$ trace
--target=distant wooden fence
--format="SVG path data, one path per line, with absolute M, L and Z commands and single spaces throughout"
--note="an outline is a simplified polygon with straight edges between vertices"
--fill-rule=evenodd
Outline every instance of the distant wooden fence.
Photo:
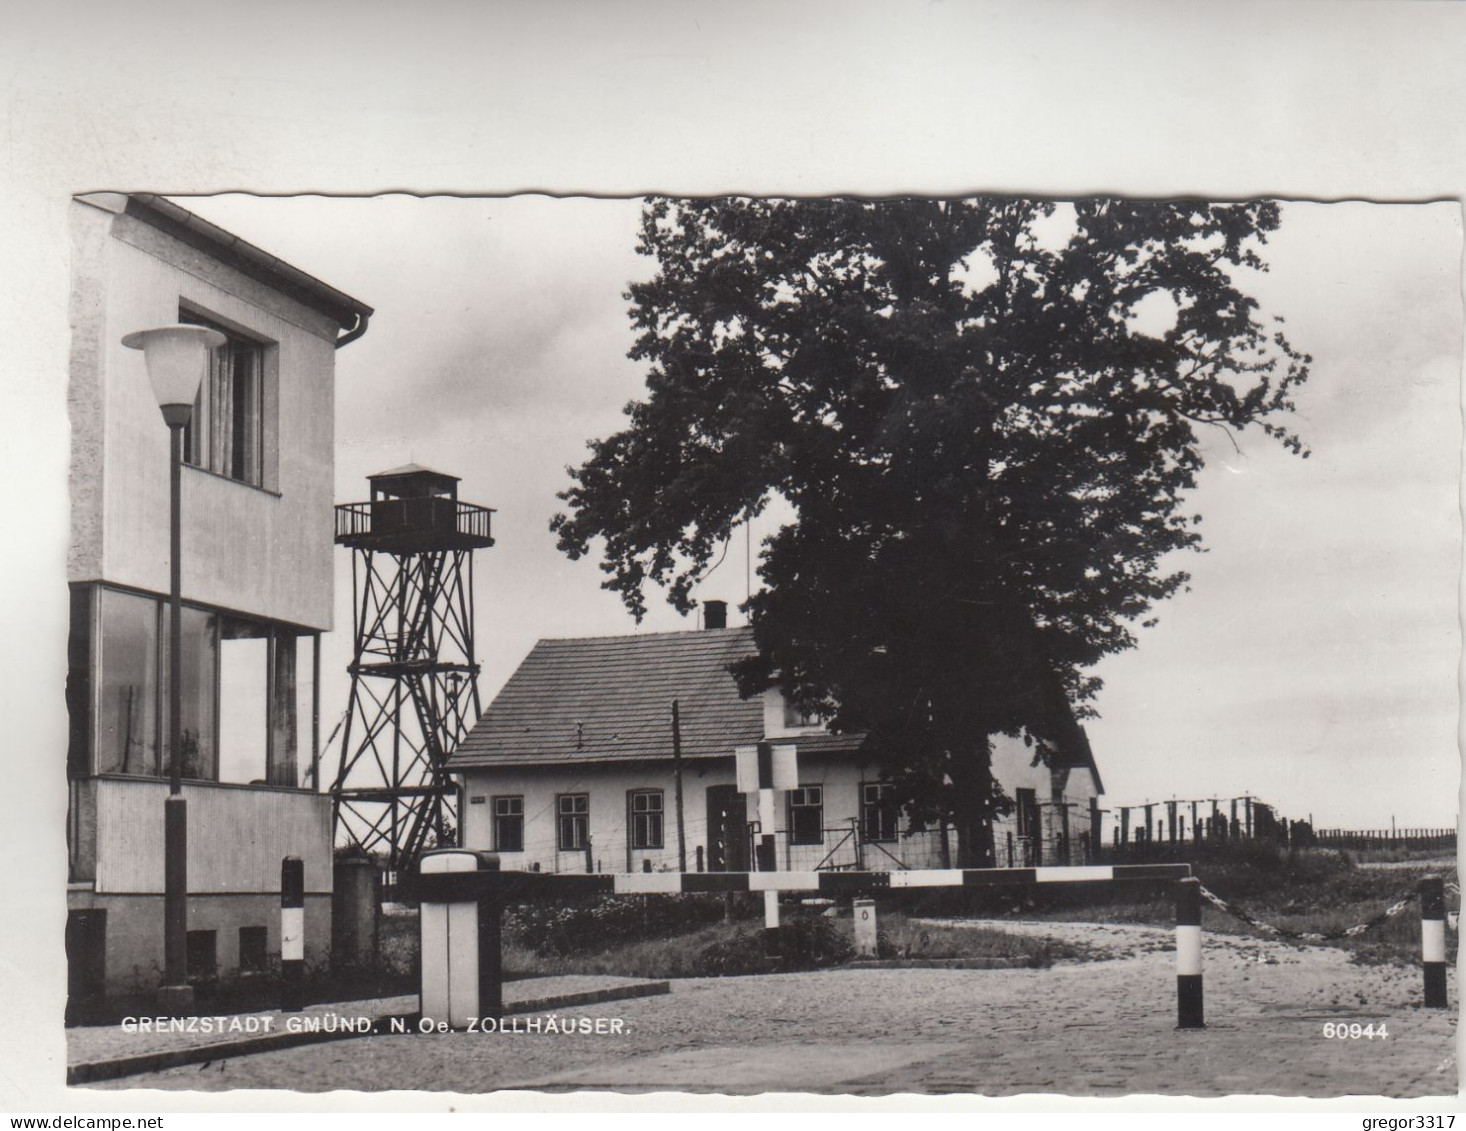
M 1457 830 L 1453 828 L 1407 828 L 1401 829 L 1348 830 L 1338 829 L 1321 829 L 1314 832 L 1314 843 L 1319 846 L 1340 849 L 1367 849 L 1390 848 L 1414 849 L 1423 848 L 1455 849 L 1457 842 Z

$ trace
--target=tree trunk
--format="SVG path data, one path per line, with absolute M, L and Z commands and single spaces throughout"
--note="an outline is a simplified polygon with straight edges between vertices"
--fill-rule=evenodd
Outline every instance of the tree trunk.
M 985 736 L 971 750 L 967 757 L 952 766 L 954 792 L 953 823 L 957 831 L 958 867 L 981 868 L 994 866 L 994 855 L 991 816 L 988 806 L 992 796 L 991 747 Z

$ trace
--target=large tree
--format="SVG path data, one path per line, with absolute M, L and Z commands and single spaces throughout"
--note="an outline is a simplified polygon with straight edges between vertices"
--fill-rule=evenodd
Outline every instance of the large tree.
M 1278 424 L 1309 365 L 1247 292 L 1246 279 L 1267 268 L 1258 252 L 1280 220 L 1277 204 L 1086 200 L 1063 204 L 1021 199 L 769 200 L 648 200 L 638 250 L 656 260 L 656 276 L 628 291 L 638 338 L 630 356 L 648 363 L 648 397 L 628 405 L 629 427 L 592 445 L 552 524 L 564 552 L 578 558 L 603 538 L 606 585 L 640 618 L 648 580 L 664 587 L 676 608 L 690 610 L 693 588 L 737 527 L 780 496 L 795 516 L 763 544 L 760 590 L 747 605 L 760 655 L 736 673 L 747 692 L 775 683 L 797 704 L 823 711 L 835 730 L 867 732 L 914 817 L 955 821 L 964 864 L 991 858 L 990 819 L 1011 805 L 990 773 L 990 735 L 1022 734 L 1048 759 L 1099 686 L 1089 667 L 1136 642 L 1130 627 L 1188 580 L 1167 555 L 1201 545 L 1185 496 L 1202 465 L 1200 430 L 1214 426 L 1235 433 L 1252 426 L 1304 456 L 1298 437 Z

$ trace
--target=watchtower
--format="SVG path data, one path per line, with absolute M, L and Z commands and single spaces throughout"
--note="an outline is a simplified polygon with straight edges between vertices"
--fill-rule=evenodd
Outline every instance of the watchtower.
M 454 786 L 444 767 L 448 756 L 475 723 L 481 710 L 474 639 L 473 551 L 492 546 L 491 509 L 457 499 L 458 477 L 413 464 L 369 476 L 370 501 L 337 505 L 335 542 L 352 550 L 354 645 L 349 708 L 345 719 L 338 770 L 331 788 L 335 834 L 368 852 L 386 851 L 392 872 L 411 867 L 426 848 L 451 845 L 455 838 L 456 802 Z

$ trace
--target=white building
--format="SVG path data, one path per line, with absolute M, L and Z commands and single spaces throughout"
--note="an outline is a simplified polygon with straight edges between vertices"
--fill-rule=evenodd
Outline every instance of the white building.
M 679 831 L 671 704 L 678 703 L 681 756 L 681 842 L 689 870 L 747 871 L 758 802 L 736 791 L 734 748 L 764 741 L 797 747 L 798 784 L 778 810 L 775 830 L 777 866 L 784 870 L 928 868 L 956 863 L 955 831 L 912 831 L 863 736 L 836 735 L 788 710 L 777 689 L 751 700 L 741 699 L 728 667 L 754 651 L 750 627 L 641 635 L 539 641 L 449 761 L 462 780 L 461 831 L 464 847 L 497 851 L 504 869 L 583 871 L 677 870 Z M 994 736 L 993 773 L 1018 804 L 1014 816 L 994 825 L 998 864 L 1025 865 L 1087 859 L 1092 815 L 1102 785 L 1080 727 L 1062 766 L 1034 765 L 1033 750 L 1018 738 Z
M 279 956 L 279 869 L 286 854 L 305 860 L 307 961 L 320 961 L 329 944 L 332 857 L 330 804 L 308 777 L 317 754 L 319 637 L 332 621 L 334 350 L 364 333 L 372 309 L 159 197 L 95 193 L 72 203 L 71 490 L 68 811 L 69 872 L 67 938 L 73 999 L 145 991 L 160 984 L 163 962 L 163 813 L 169 763 L 166 717 L 169 566 L 169 437 L 139 352 L 121 345 L 127 333 L 177 322 L 207 324 L 227 336 L 202 382 L 186 441 L 182 502 L 184 796 L 188 801 L 189 979 L 203 982 L 265 968 Z

